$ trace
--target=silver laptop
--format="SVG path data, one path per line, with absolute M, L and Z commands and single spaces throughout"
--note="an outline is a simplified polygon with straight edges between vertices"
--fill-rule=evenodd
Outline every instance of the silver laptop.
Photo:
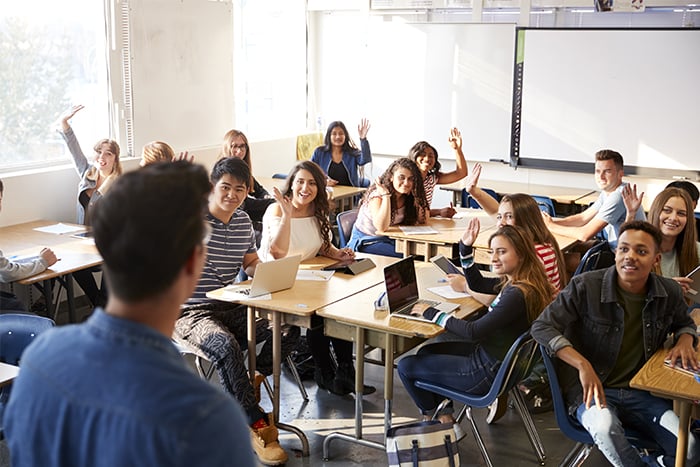
M 419 297 L 417 280 L 413 257 L 408 257 L 384 268 L 384 272 L 386 291 L 386 295 L 389 311 L 392 316 L 430 322 L 420 314 L 416 315 L 411 314 L 413 307 L 417 304 L 425 304 L 444 312 L 451 312 L 459 308 L 459 304 L 447 302 L 443 302 L 421 299 Z
M 294 285 L 299 265 L 301 261 L 301 255 L 295 255 L 268 262 L 262 262 L 257 265 L 255 273 L 251 283 L 244 285 L 234 284 L 227 286 L 225 290 L 226 294 L 238 294 L 252 298 L 279 291 L 289 289 Z

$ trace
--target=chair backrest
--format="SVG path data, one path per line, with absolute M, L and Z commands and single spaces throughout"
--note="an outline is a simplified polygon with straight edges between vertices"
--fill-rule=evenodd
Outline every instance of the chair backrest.
M 550 197 L 537 195 L 530 195 L 536 202 L 541 211 L 547 212 L 550 216 L 555 217 L 555 209 L 553 201 Z
M 280 173 L 276 173 L 272 175 L 273 180 L 274 179 L 280 179 L 284 180 L 287 178 L 287 174 Z
M 537 345 L 530 335 L 528 330 L 513 343 L 503 360 L 492 385 L 488 392 L 483 395 L 471 394 L 425 381 L 420 380 L 416 381 L 416 386 L 436 393 L 448 398 L 459 401 L 473 407 L 480 408 L 488 406 L 502 394 L 507 392 L 528 375 L 534 365 Z
M 614 255 L 607 241 L 600 241 L 587 251 L 582 258 L 573 276 L 575 276 L 581 273 L 591 271 L 608 267 L 614 265 Z
M 466 207 L 478 209 L 482 208 L 478 202 L 471 196 L 469 194 L 464 188 L 462 191 L 462 196 L 461 203 L 462 207 Z M 500 201 L 500 197 L 494 190 L 487 188 L 482 188 L 482 190 L 488 194 L 497 201 Z
M 574 441 L 586 444 L 592 444 L 593 440 L 589 433 L 581 426 L 574 422 L 568 413 L 568 409 L 566 404 L 564 398 L 553 361 L 543 346 L 540 346 L 540 350 L 546 370 L 552 395 L 552 401 L 556 420 L 559 427 L 563 434 Z
M 339 247 L 342 248 L 346 247 L 351 235 L 352 229 L 355 222 L 357 218 L 358 210 L 349 210 L 337 214 L 336 219 L 338 225 Z
M 0 315 L 0 361 L 14 365 L 18 365 L 22 354 L 25 349 L 34 339 L 38 335 L 54 326 L 53 320 L 47 318 L 29 314 L 17 314 L 9 313 Z

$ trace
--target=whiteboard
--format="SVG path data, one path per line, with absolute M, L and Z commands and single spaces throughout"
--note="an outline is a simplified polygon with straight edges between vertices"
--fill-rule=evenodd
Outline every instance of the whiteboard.
M 700 136 L 700 94 L 697 87 L 700 77 L 700 30 L 696 29 L 552 30 L 525 29 L 524 34 L 522 109 L 520 157 L 576 162 L 592 162 L 595 151 L 605 148 L 615 149 L 623 155 L 626 165 L 655 168 L 686 170 L 700 170 L 700 153 L 698 147 Z
M 233 71 L 233 30 L 232 7 L 230 2 L 214 2 L 206 0 L 150 0 L 131 3 L 131 68 L 132 76 L 135 150 L 139 155 L 143 144 L 153 140 L 163 140 L 177 150 L 209 146 L 221 140 L 222 136 L 234 124 Z
M 441 158 L 455 158 L 448 143 L 449 129 L 453 126 L 459 127 L 463 137 L 463 150 L 469 160 L 507 159 L 509 154 L 515 31 L 514 24 L 412 24 L 372 17 L 364 28 L 355 28 L 353 32 L 366 31 L 366 47 L 342 45 L 341 39 L 347 41 L 349 36 L 338 28 L 326 27 L 320 52 L 321 107 L 325 121 L 343 119 L 348 115 L 369 118 L 372 126 L 368 137 L 373 153 L 400 156 L 405 156 L 413 144 L 424 139 L 435 146 Z M 351 59 L 357 64 L 352 73 L 337 64 L 342 51 L 344 60 Z M 350 130 L 356 125 L 354 121 L 344 121 Z

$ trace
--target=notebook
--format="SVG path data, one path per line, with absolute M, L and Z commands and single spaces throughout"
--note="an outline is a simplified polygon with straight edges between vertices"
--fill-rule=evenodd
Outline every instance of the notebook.
M 242 296 L 238 298 L 253 298 L 279 291 L 291 288 L 295 282 L 298 268 L 301 261 L 301 255 L 295 255 L 268 262 L 262 262 L 257 265 L 255 273 L 251 283 L 245 285 L 233 284 L 226 287 L 225 294 L 227 298 L 232 298 L 233 295 Z
M 459 304 L 420 299 L 418 292 L 418 286 L 413 257 L 410 256 L 384 268 L 384 272 L 386 291 L 386 297 L 389 311 L 392 316 L 430 322 L 421 315 L 415 315 L 411 314 L 412 308 L 417 304 L 425 304 L 444 312 L 451 312 L 459 308 Z
M 689 291 L 685 293 L 685 297 L 696 303 L 700 303 L 700 266 L 698 266 L 690 273 L 686 277 L 692 278 L 693 282 L 690 286 Z

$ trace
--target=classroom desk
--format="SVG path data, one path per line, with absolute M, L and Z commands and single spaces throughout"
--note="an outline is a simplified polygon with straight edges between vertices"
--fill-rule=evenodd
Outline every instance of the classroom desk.
M 17 366 L 2 362 L 0 362 L 0 387 L 2 387 L 11 384 L 12 382 L 17 376 L 19 372 L 19 367 Z
M 383 268 L 397 260 L 396 258 L 358 253 L 357 258 L 371 258 L 376 267 L 355 276 L 337 272 L 327 281 L 297 280 L 292 288 L 274 293 L 269 300 L 260 299 L 236 300 L 227 299 L 224 287 L 207 293 L 207 297 L 215 300 L 230 301 L 247 305 L 248 327 L 248 349 L 250 376 L 254 378 L 256 341 L 254 332 L 256 315 L 270 319 L 272 326 L 273 348 L 273 394 L 272 401 L 274 418 L 276 423 L 279 417 L 279 389 L 281 369 L 281 331 L 282 323 L 310 327 L 311 317 L 318 309 L 349 297 L 384 281 Z M 278 427 L 296 434 L 302 442 L 302 452 L 305 457 L 309 455 L 308 439 L 302 431 L 291 425 L 278 423 Z M 303 262 L 300 269 L 318 269 L 335 261 L 321 256 Z
M 36 231 L 34 228 L 55 225 L 55 221 L 38 220 L 4 227 L 0 228 L 0 248 L 6 256 L 15 255 L 37 255 L 43 247 L 51 248 L 59 259 L 56 263 L 46 270 L 33 276 L 17 281 L 17 283 L 25 285 L 36 285 L 44 294 L 49 315 L 53 316 L 53 301 L 52 280 L 57 279 L 66 288 L 67 294 L 69 317 L 71 323 L 75 321 L 75 308 L 72 277 L 65 277 L 73 272 L 102 264 L 102 259 L 91 239 L 83 239 L 72 237 L 68 234 L 56 234 Z M 79 227 L 84 230 L 84 226 L 63 223 L 69 226 Z
M 395 357 L 411 349 L 426 340 L 443 332 L 442 328 L 436 325 L 402 318 L 390 317 L 388 312 L 374 311 L 373 303 L 385 289 L 383 283 L 318 310 L 317 314 L 325 319 L 325 334 L 334 337 L 354 341 L 356 350 L 356 375 L 355 388 L 356 394 L 361 394 L 364 382 L 364 358 L 363 347 L 367 344 L 384 350 L 385 357 L 384 386 L 385 411 L 384 416 L 384 433 L 391 427 L 394 361 Z M 362 430 L 362 397 L 355 397 L 355 437 L 336 432 L 330 434 L 324 439 L 323 450 L 323 459 L 329 459 L 328 453 L 331 441 L 339 439 L 379 449 L 385 449 L 385 444 L 363 439 Z M 445 275 L 435 265 L 424 263 L 415 263 L 420 297 L 445 301 L 446 300 L 428 291 L 427 288 L 445 284 L 438 282 Z M 468 297 L 452 301 L 461 303 L 460 309 L 455 312 L 459 318 L 465 318 L 483 309 L 483 305 L 472 298 Z
M 336 185 L 338 186 L 329 187 L 332 191 L 332 199 L 335 203 L 335 207 L 331 210 L 336 213 L 342 212 L 346 210 L 350 210 L 355 207 L 355 203 L 354 203 L 356 196 L 361 195 L 367 188 L 359 187 Z M 271 194 L 274 186 L 281 190 L 285 182 L 285 179 L 280 179 L 264 177 L 255 177 Z
M 690 417 L 692 405 L 700 402 L 700 383 L 696 382 L 693 377 L 672 369 L 665 367 L 663 362 L 669 350 L 660 349 L 649 359 L 638 373 L 630 380 L 630 387 L 647 391 L 657 396 L 678 401 L 680 423 L 677 442 L 675 466 L 685 466 L 685 461 L 690 425 Z
M 397 226 L 393 226 L 382 233 L 395 240 L 396 244 L 396 251 L 403 254 L 403 256 L 416 255 L 423 256 L 425 261 L 439 253 L 448 258 L 458 257 L 457 247 L 471 217 L 478 217 L 481 224 L 480 232 L 474 244 L 475 252 L 475 262 L 482 264 L 490 264 L 488 239 L 496 230 L 495 219 L 483 210 L 479 209 L 459 208 L 460 218 L 451 219 L 439 218 L 430 218 L 426 224 L 439 232 L 435 234 L 417 234 L 405 233 Z M 562 252 L 567 251 L 577 243 L 575 238 L 554 234 Z
M 479 186 L 485 188 L 489 188 L 500 194 L 521 193 L 525 193 L 533 195 L 547 196 L 558 203 L 563 204 L 589 205 L 591 195 L 594 201 L 597 196 L 596 190 L 558 186 L 542 185 L 526 183 L 495 180 L 479 179 Z M 453 195 L 453 202 L 455 206 L 460 206 L 461 202 L 462 190 L 464 186 L 463 180 L 452 184 L 439 186 L 440 190 L 451 191 Z
M 411 255 L 423 256 L 425 262 L 439 253 L 448 258 L 455 257 L 454 249 L 461 238 L 471 217 L 478 217 L 483 231 L 495 229 L 495 219 L 481 209 L 459 208 L 459 218 L 450 218 L 432 217 L 428 219 L 427 225 L 439 232 L 431 234 L 404 233 L 399 226 L 392 226 L 380 233 L 395 240 L 395 250 L 405 257 Z

